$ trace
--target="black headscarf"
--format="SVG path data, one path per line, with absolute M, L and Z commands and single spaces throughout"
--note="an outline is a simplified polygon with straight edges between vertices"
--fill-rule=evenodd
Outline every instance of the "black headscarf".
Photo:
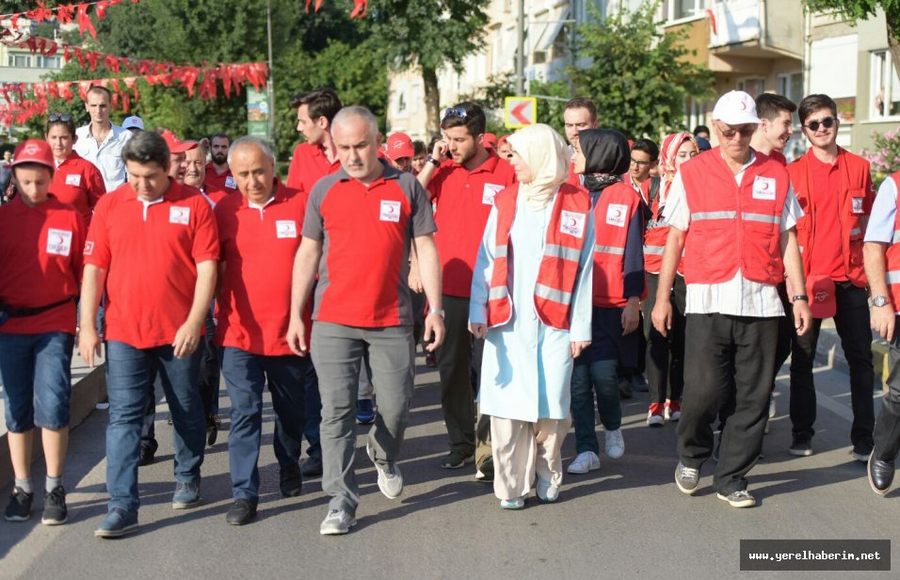
M 603 189 L 607 186 L 620 180 L 622 175 L 629 170 L 630 162 L 630 152 L 627 139 L 621 132 L 611 129 L 587 129 L 579 132 L 578 136 L 579 146 L 585 157 L 584 184 L 589 191 L 597 191 Z

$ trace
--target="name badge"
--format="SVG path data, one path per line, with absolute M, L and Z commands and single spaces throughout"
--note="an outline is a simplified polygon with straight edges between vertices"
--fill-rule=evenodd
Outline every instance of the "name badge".
M 774 178 L 755 176 L 752 191 L 752 198 L 762 200 L 774 201 L 776 196 L 776 182 Z
M 380 203 L 380 220 L 383 221 L 398 223 L 400 219 L 401 207 L 401 202 L 397 201 L 382 200 Z
M 628 206 L 623 204 L 610 204 L 608 207 L 605 220 L 606 224 L 618 227 L 625 227 L 628 213 Z
M 72 238 L 72 232 L 68 231 L 51 228 L 48 231 L 46 251 L 49 254 L 64 256 L 68 257 L 70 254 Z
M 863 214 L 864 212 L 863 206 L 864 198 L 860 197 L 851 197 L 852 209 L 852 213 L 857 214 Z
M 276 220 L 276 235 L 278 239 L 287 238 L 297 238 L 297 233 L 296 222 L 293 220 Z
M 81 182 L 81 174 L 71 174 L 66 176 L 65 184 L 71 186 L 79 187 Z
M 583 237 L 586 218 L 586 214 L 563 210 L 561 213 L 560 222 L 560 232 L 566 234 L 573 236 L 580 239 Z
M 170 209 L 169 223 L 176 224 L 188 225 L 190 218 L 190 207 L 184 207 L 172 206 Z
M 225 182 L 225 187 L 231 189 L 236 189 L 236 184 L 233 177 L 234 176 L 227 176 Z
M 92 241 L 86 241 L 84 247 L 83 251 L 83 255 L 87 256 L 92 255 L 94 247 L 94 242 Z
M 506 186 L 498 184 L 485 183 L 483 191 L 482 203 L 486 205 L 493 205 L 496 194 L 503 190 Z

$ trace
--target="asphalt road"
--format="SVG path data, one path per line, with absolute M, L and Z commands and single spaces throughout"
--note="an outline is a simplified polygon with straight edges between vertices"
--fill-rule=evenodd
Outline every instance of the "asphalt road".
M 25 524 L 0 523 L 0 578 L 171 578 L 175 579 L 278 578 L 459 578 L 720 578 L 734 575 L 783 578 L 786 572 L 739 572 L 740 539 L 899 539 L 900 491 L 879 498 L 868 489 L 864 465 L 849 457 L 850 406 L 846 374 L 834 368 L 820 367 L 815 374 L 820 394 L 815 456 L 798 459 L 787 454 L 790 438 L 786 376 L 781 375 L 776 393 L 778 412 L 764 446 L 764 458 L 751 473 L 751 490 L 761 503 L 753 509 L 736 510 L 716 498 L 711 489 L 711 465 L 705 466 L 699 494 L 684 497 L 673 484 L 675 425 L 651 430 L 645 426 L 646 394 L 624 402 L 626 455 L 617 461 L 602 457 L 602 469 L 587 475 L 566 477 L 558 504 L 541 505 L 531 499 L 523 512 L 500 511 L 490 485 L 473 480 L 473 468 L 447 472 L 438 466 L 446 447 L 436 373 L 421 366 L 401 466 L 407 483 L 402 497 L 392 501 L 380 495 L 360 437 L 357 457 L 362 491 L 358 526 L 346 537 L 322 537 L 317 533 L 328 504 L 317 479 L 306 482 L 303 496 L 287 500 L 278 494 L 278 470 L 271 448 L 272 410 L 266 407 L 260 512 L 256 523 L 236 529 L 223 521 L 230 499 L 225 432 L 210 450 L 203 468 L 203 505 L 190 511 L 173 511 L 169 505 L 173 488 L 171 434 L 165 404 L 159 406 L 157 433 L 161 444 L 155 465 L 141 469 L 141 532 L 125 539 L 101 541 L 92 533 L 106 511 L 104 445 L 106 412 L 97 411 L 73 433 L 66 476 L 70 511 L 69 524 L 53 528 L 41 526 L 38 515 Z M 849 577 L 897 577 L 895 572 L 859 572 Z M 567 464 L 575 453 L 572 435 L 563 446 Z M 793 575 L 820 578 L 822 573 L 798 572 Z

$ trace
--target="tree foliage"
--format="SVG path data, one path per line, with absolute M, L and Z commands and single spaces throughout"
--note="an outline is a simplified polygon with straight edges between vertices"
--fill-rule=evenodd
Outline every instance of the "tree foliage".
M 681 126 L 686 97 L 705 98 L 712 96 L 714 76 L 708 69 L 692 64 L 685 59 L 690 53 L 682 44 L 684 36 L 659 29 L 653 17 L 659 2 L 646 2 L 633 12 L 619 9 L 602 22 L 590 22 L 578 27 L 578 57 L 591 59 L 588 66 L 570 68 L 570 77 L 576 94 L 589 97 L 597 104 L 601 125 L 621 130 L 631 137 L 658 137 L 659 133 Z
M 888 29 L 895 38 L 900 38 L 900 0 L 805 0 L 808 8 L 813 11 L 835 11 L 854 21 L 867 19 L 875 16 L 879 7 L 885 11 Z

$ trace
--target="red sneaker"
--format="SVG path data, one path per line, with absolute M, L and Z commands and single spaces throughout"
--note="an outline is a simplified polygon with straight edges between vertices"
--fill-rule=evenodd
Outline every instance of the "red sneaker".
M 665 423 L 663 403 L 650 403 L 646 422 L 648 426 L 653 427 L 661 426 Z
M 681 409 L 680 400 L 667 400 L 665 404 L 664 412 L 664 416 L 667 421 L 678 422 L 681 416 Z

